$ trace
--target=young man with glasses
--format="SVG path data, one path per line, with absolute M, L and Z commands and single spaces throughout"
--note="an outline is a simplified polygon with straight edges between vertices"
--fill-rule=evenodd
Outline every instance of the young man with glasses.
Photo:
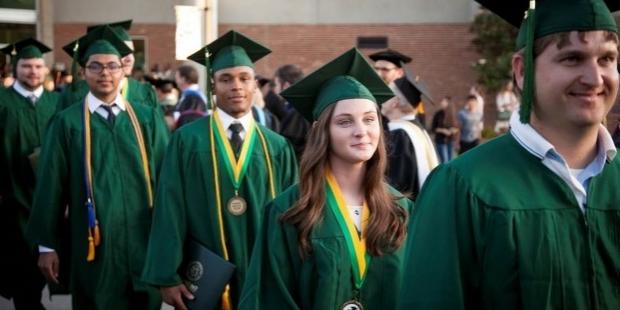
M 167 128 L 158 120 L 159 115 L 153 108 L 127 101 L 117 90 L 123 75 L 121 57 L 128 54 L 130 50 L 110 27 L 105 26 L 90 32 L 79 40 L 78 61 L 83 68 L 89 91 L 79 102 L 58 113 L 51 125 L 43 147 L 39 175 L 41 181 L 36 188 L 32 210 L 27 232 L 33 242 L 40 245 L 39 267 L 49 282 L 58 282 L 59 269 L 69 268 L 71 276 L 69 280 L 73 309 L 159 309 L 161 304 L 159 293 L 140 279 L 151 221 L 154 188 L 157 180 L 158 170 L 168 138 Z M 63 217 L 68 217 L 70 232 L 70 260 L 59 260 L 62 242 L 59 230 Z
M 161 116 L 163 123 L 163 108 L 159 105 L 156 94 L 153 88 L 150 84 L 140 82 L 131 77 L 135 61 L 134 54 L 134 45 L 128 31 L 131 28 L 132 20 L 128 20 L 105 24 L 95 25 L 87 28 L 87 33 L 101 27 L 109 26 L 124 43 L 130 49 L 130 53 L 121 58 L 123 76 L 119 83 L 118 90 L 125 99 L 134 104 L 143 104 L 155 108 Z M 62 110 L 73 104 L 80 103 L 89 90 L 88 84 L 83 80 L 78 80 L 74 76 L 74 81 L 72 85 L 64 89 L 61 95 L 58 109 Z M 74 49 L 76 41 L 74 41 L 63 47 L 63 50 L 72 57 L 74 57 Z

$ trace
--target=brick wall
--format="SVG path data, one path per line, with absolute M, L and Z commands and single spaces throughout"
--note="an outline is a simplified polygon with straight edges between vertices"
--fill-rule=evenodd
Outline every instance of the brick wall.
M 175 47 L 174 43 L 175 37 L 175 25 L 165 24 L 134 24 L 129 32 L 133 36 L 139 36 L 145 38 L 147 49 L 147 65 L 150 67 L 157 63 L 163 65 L 169 63 L 175 65 Z M 54 54 L 55 62 L 64 62 L 69 67 L 71 62 L 69 57 L 62 49 L 62 47 L 85 33 L 87 24 L 56 24 L 54 30 Z
M 471 65 L 479 57 L 470 43 L 472 38 L 468 24 L 396 25 L 243 25 L 221 24 L 219 30 L 221 35 L 233 28 L 268 46 L 273 52 L 257 63 L 257 72 L 270 77 L 279 66 L 290 63 L 298 64 L 308 73 L 357 44 L 357 36 L 388 36 L 388 46 L 410 56 L 414 59 L 409 65 L 410 69 L 422 78 L 437 101 L 448 94 L 460 103 L 477 79 Z M 365 48 L 362 52 L 367 55 L 378 50 Z M 434 107 L 429 107 L 427 119 L 431 117 L 434 111 Z M 494 100 L 486 105 L 494 107 Z

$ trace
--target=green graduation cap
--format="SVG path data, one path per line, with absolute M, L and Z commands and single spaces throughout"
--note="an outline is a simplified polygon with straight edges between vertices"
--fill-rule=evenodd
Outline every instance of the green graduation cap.
M 517 49 L 524 48 L 525 68 L 525 75 L 520 114 L 521 123 L 528 123 L 534 98 L 534 63 L 533 46 L 536 39 L 556 33 L 580 31 L 606 30 L 618 33 L 618 29 L 614 18 L 611 12 L 620 10 L 620 0 L 541 0 L 537 1 L 523 0 L 504 1 L 498 0 L 475 0 L 483 6 L 498 15 L 511 24 L 520 29 L 517 41 Z
M 103 24 L 95 25 L 87 27 L 87 32 L 90 32 L 95 29 L 104 26 L 108 26 L 112 28 L 123 41 L 132 41 L 128 32 L 130 29 L 132 24 L 132 20 L 130 19 L 131 20 L 126 20 L 107 24 Z
M 283 91 L 280 95 L 286 99 L 310 122 L 317 120 L 321 113 L 330 105 L 340 100 L 360 98 L 370 100 L 380 105 L 395 95 L 377 74 L 373 68 L 356 48 L 353 48 L 326 64 L 303 79 Z
M 206 66 L 211 69 L 213 73 L 222 69 L 240 66 L 246 66 L 254 68 L 254 62 L 262 58 L 271 52 L 271 50 L 249 38 L 238 32 L 232 30 L 230 31 L 188 57 L 188 59 L 192 60 Z
M 74 59 L 78 61 L 83 67 L 90 56 L 96 54 L 111 54 L 123 57 L 131 53 L 131 50 L 116 33 L 115 31 L 108 26 L 104 26 L 95 29 L 68 45 L 62 48 L 67 51 L 66 47 L 71 47 L 71 52 Z
M 51 49 L 42 43 L 32 38 L 28 38 L 23 40 L 10 44 L 0 50 L 3 54 L 11 55 L 12 62 L 16 64 L 19 59 L 42 58 L 44 54 L 51 51 Z

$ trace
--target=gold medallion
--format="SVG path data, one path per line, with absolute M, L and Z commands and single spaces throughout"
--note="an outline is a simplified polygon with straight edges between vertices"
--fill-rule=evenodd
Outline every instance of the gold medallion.
M 228 200 L 227 204 L 227 208 L 230 213 L 236 216 L 239 216 L 245 213 L 247 208 L 247 204 L 245 200 L 241 197 L 239 196 L 235 196 Z
M 364 309 L 362 305 L 362 304 L 355 300 L 351 300 L 346 302 L 340 307 L 340 310 L 362 310 Z

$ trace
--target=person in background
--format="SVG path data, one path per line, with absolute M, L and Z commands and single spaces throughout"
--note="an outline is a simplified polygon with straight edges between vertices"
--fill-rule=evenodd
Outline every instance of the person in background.
M 453 158 L 453 145 L 458 134 L 459 130 L 457 126 L 456 117 L 453 105 L 451 101 L 451 97 L 447 96 L 440 101 L 439 108 L 440 108 L 433 117 L 431 129 L 435 137 L 435 145 L 441 161 L 441 163 L 445 163 L 449 161 Z

